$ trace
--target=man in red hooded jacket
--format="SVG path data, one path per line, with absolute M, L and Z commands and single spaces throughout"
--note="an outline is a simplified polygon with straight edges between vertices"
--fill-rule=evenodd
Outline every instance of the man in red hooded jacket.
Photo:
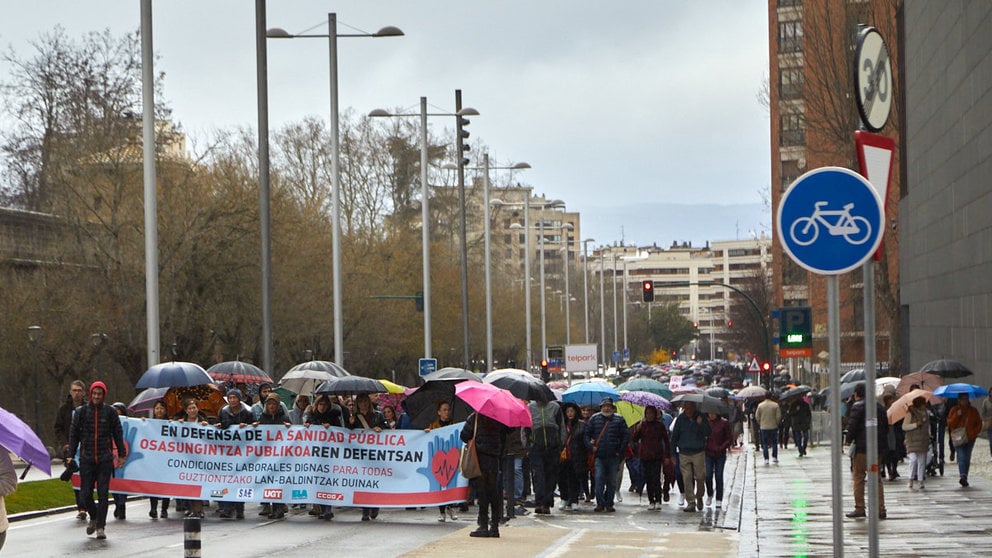
M 80 489 L 90 518 L 86 531 L 87 535 L 91 535 L 95 532 L 98 539 L 106 539 L 104 531 L 109 504 L 109 485 L 114 467 L 114 459 L 113 448 L 117 447 L 119 467 L 123 465 L 128 454 L 124 443 L 119 415 L 113 407 L 105 403 L 106 387 L 103 382 L 96 381 L 91 384 L 89 391 L 89 402 L 81 406 L 74 412 L 70 431 L 68 461 L 72 461 L 78 450 L 79 456 Z M 94 485 L 96 487 L 99 501 L 98 505 L 93 502 Z

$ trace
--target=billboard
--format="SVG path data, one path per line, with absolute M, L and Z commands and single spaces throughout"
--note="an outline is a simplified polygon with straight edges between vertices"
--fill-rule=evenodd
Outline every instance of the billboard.
M 565 371 L 569 373 L 582 372 L 589 372 L 598 370 L 597 344 L 581 344 L 577 345 L 565 345 Z

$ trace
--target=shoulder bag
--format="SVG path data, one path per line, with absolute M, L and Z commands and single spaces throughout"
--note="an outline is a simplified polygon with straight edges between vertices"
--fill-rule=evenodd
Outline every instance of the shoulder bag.
M 595 455 L 597 451 L 600 441 L 605 431 L 609 425 L 609 420 L 607 420 L 597 438 L 593 446 L 592 451 L 587 454 L 587 463 L 589 470 L 593 470 L 595 462 Z
M 467 479 L 471 479 L 481 477 L 482 473 L 478 458 L 475 441 L 477 435 L 478 419 L 478 414 L 476 414 L 473 433 L 473 438 L 463 445 L 461 451 L 459 465 L 462 476 Z

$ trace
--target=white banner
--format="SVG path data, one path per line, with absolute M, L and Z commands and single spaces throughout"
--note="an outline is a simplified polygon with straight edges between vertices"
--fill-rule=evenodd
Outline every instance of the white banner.
M 129 457 L 111 480 L 111 492 L 194 499 L 246 502 L 319 503 L 338 506 L 405 507 L 456 503 L 468 499 L 468 481 L 461 476 L 458 467 L 462 423 L 426 432 L 419 430 L 351 430 L 333 427 L 271 426 L 218 428 L 174 421 L 126 418 L 122 422 Z M 78 474 L 72 482 L 78 486 Z
M 565 345 L 565 371 L 569 373 L 578 372 L 598 371 L 597 344 L 581 344 L 579 345 Z

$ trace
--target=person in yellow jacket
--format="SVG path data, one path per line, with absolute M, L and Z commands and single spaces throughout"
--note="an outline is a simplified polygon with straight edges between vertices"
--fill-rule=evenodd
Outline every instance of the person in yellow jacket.
M 777 449 L 778 451 L 778 428 L 782 418 L 781 409 L 774 394 L 769 393 L 762 402 L 757 407 L 755 414 L 755 419 L 760 430 L 761 443 L 765 465 L 769 465 L 769 445 L 772 450 L 772 457 L 775 464 L 778 464 Z
M 954 447 L 957 460 L 961 487 L 969 487 L 968 476 L 972 451 L 982 427 L 982 421 L 977 409 L 971 405 L 968 394 L 963 393 L 958 395 L 957 404 L 948 411 L 947 420 L 947 425 Z M 964 435 L 961 439 L 955 439 L 957 434 L 961 433 L 962 428 Z

